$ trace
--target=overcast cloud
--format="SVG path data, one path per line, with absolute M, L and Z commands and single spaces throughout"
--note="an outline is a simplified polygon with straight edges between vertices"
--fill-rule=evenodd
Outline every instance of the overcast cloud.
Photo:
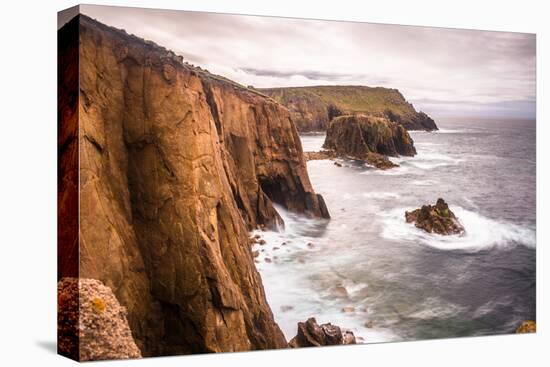
M 193 63 L 245 85 L 268 87 L 319 85 L 364 85 L 397 88 L 418 108 L 434 116 L 483 116 L 534 117 L 536 85 L 535 36 L 530 34 L 480 31 L 343 22 L 158 10 L 81 5 L 81 12 L 100 21 L 153 41 L 174 51 Z

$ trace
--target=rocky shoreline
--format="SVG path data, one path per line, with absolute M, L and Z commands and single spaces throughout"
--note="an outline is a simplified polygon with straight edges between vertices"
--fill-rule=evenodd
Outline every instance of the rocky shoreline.
M 266 244 L 260 236 L 249 237 L 254 229 L 277 230 L 285 225 L 275 206 L 312 218 L 331 219 L 323 197 L 315 192 L 307 173 L 307 160 L 350 158 L 383 170 L 399 166 L 388 157 L 413 156 L 417 153 L 407 129 L 437 130 L 435 122 L 423 112 L 417 112 L 398 91 L 384 88 L 333 87 L 343 97 L 333 101 L 315 94 L 285 97 L 271 91 L 249 88 L 190 64 L 163 47 L 81 15 L 66 24 L 59 32 L 60 55 L 71 62 L 60 69 L 59 134 L 60 185 L 59 190 L 59 228 L 58 337 L 60 353 L 78 360 L 120 359 L 153 356 L 355 344 L 361 339 L 348 330 L 329 323 L 319 325 L 313 316 L 297 325 L 297 335 L 287 342 L 270 309 L 256 262 L 277 262 L 276 256 L 263 258 L 253 246 Z M 442 198 L 433 206 L 429 204 L 405 214 L 406 221 L 427 232 L 445 235 L 464 233 L 465 229 Z M 322 152 L 303 152 L 298 130 L 327 130 Z M 348 106 L 349 93 L 365 96 L 383 96 L 383 103 L 373 109 L 353 110 Z M 518 327 L 518 333 L 537 329 L 531 323 Z M 75 210 L 81 214 L 75 223 Z

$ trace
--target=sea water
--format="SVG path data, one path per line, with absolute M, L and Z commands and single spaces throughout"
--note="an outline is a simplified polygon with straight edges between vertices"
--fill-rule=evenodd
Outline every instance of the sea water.
M 510 333 L 524 320 L 535 318 L 535 208 L 536 204 L 535 121 L 448 120 L 439 122 L 438 132 L 410 132 L 418 152 L 415 157 L 391 158 L 401 166 L 384 172 L 354 161 L 339 159 L 340 168 L 330 160 L 308 161 L 308 170 L 314 190 L 323 195 L 331 215 L 331 220 L 309 219 L 277 207 L 285 222 L 285 229 L 278 232 L 258 232 L 266 241 L 265 245 L 254 245 L 259 252 L 257 264 L 274 317 L 289 340 L 295 335 L 297 323 L 313 316 L 320 323 L 330 322 L 351 330 L 364 343 Z M 424 204 L 434 204 L 439 197 L 444 198 L 466 229 L 465 235 L 442 236 L 427 233 L 405 222 L 405 211 L 417 208 Z M 325 134 L 310 134 L 301 136 L 304 151 L 320 151 Z

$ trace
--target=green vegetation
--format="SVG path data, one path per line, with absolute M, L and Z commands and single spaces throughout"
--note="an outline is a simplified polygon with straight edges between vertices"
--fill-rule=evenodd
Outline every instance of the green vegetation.
M 299 87 L 259 89 L 262 92 L 270 96 L 280 103 L 286 105 L 293 100 L 300 99 L 319 99 L 327 105 L 334 105 L 347 114 L 359 113 L 380 114 L 384 114 L 387 110 L 391 110 L 394 114 L 403 116 L 414 115 L 417 113 L 411 104 L 407 102 L 403 96 L 397 89 L 393 89 L 378 87 L 356 86 L 315 86 L 313 87 Z

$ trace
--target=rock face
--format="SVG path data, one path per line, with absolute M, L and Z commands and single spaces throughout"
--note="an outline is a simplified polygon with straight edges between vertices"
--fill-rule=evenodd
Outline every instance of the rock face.
M 119 303 L 110 289 L 97 280 L 71 278 L 67 277 L 61 279 L 58 283 L 58 345 L 59 353 L 80 361 L 104 360 L 113 359 L 141 358 L 141 353 L 134 341 L 131 331 L 126 318 L 126 310 Z
M 389 119 L 370 116 L 360 115 L 348 115 L 338 117 L 332 120 L 329 126 L 323 148 L 333 151 L 339 156 L 344 156 L 364 161 L 378 168 L 385 169 L 398 166 L 387 159 L 387 156 L 414 156 L 416 152 L 413 141 L 404 127 L 388 120 Z
M 331 150 L 322 150 L 320 151 L 304 152 L 304 156 L 306 160 L 307 161 L 314 160 L 318 160 L 333 159 L 337 157 L 338 156 L 335 151 Z
M 298 87 L 259 89 L 262 93 L 270 96 L 287 107 L 291 111 L 291 116 L 300 131 L 321 131 L 327 129 L 331 120 L 335 117 L 348 114 L 366 114 L 386 118 L 403 126 L 409 130 L 438 130 L 434 120 L 422 112 L 417 112 L 411 104 L 407 102 L 403 96 L 398 90 L 378 87 L 356 86 L 315 86 L 311 87 Z
M 407 223 L 415 223 L 416 227 L 424 230 L 429 233 L 436 233 L 442 235 L 462 234 L 465 230 L 458 220 L 454 213 L 450 210 L 447 203 L 443 199 L 439 198 L 435 206 L 429 205 L 423 205 L 422 207 L 411 212 L 406 212 L 405 216 Z
M 520 334 L 527 333 L 536 333 L 536 325 L 535 321 L 531 320 L 527 320 L 529 321 L 525 321 L 516 329 L 516 333 Z
M 261 279 L 255 267 L 247 232 L 258 226 L 273 226 L 281 220 L 272 203 L 310 216 L 328 218 L 329 214 L 322 197 L 314 192 L 308 177 L 299 136 L 286 108 L 257 92 L 188 64 L 166 49 L 81 15 L 64 26 L 59 33 L 60 55 L 79 60 L 66 66 L 60 76 L 60 89 L 74 88 L 60 93 L 60 137 L 71 136 L 60 140 L 60 181 L 69 183 L 76 170 L 80 183 L 80 212 L 78 241 L 80 261 L 60 268 L 60 277 L 79 269 L 80 277 L 97 279 L 109 286 L 128 313 L 128 322 L 143 356 L 283 348 L 288 346 L 266 301 Z M 60 207 L 61 222 L 72 212 Z M 64 251 L 73 251 L 74 247 L 60 248 L 60 258 L 66 258 Z M 77 239 L 68 235 L 65 243 L 74 244 Z M 73 160 L 80 155 L 80 166 Z
M 351 331 L 347 331 L 343 332 L 338 326 L 329 323 L 320 325 L 318 325 L 315 318 L 310 318 L 305 322 L 299 322 L 298 325 L 297 335 L 289 342 L 289 346 L 293 348 L 325 346 L 351 344 L 356 344 L 356 340 L 355 337 Z

